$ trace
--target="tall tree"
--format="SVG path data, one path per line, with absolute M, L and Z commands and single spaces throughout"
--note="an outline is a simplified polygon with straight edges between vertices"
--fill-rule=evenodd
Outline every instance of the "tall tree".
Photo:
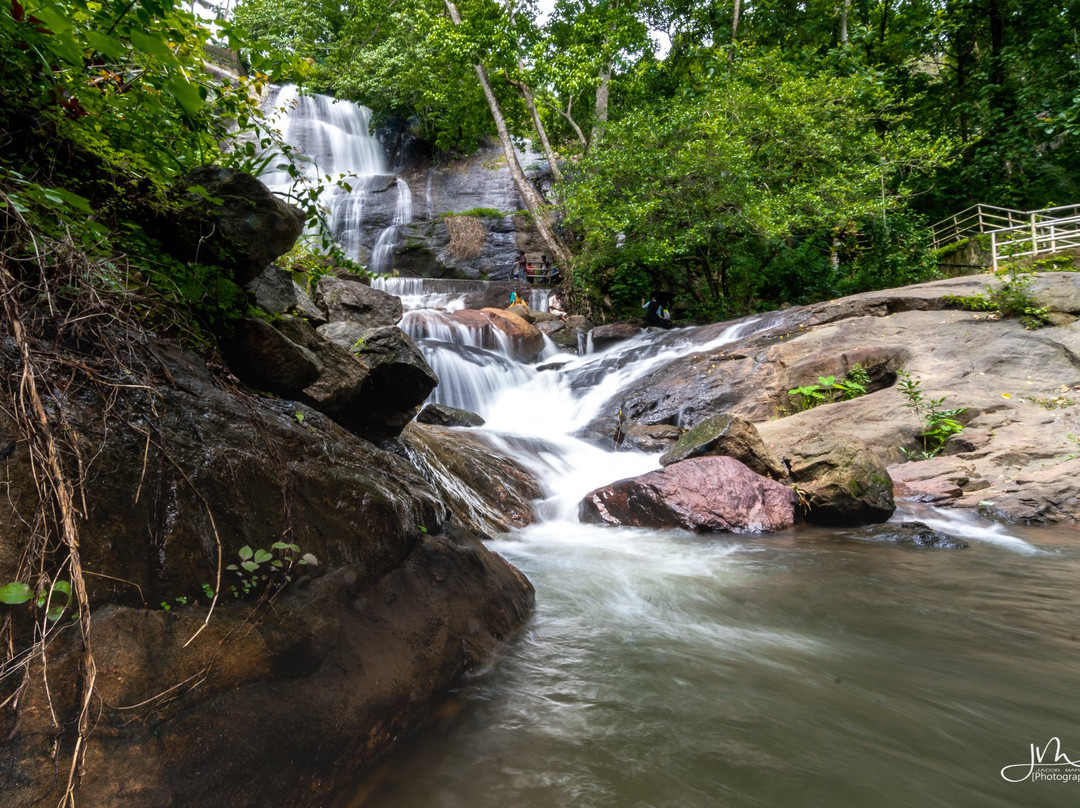
M 531 216 L 541 238 L 560 266 L 569 269 L 572 263 L 570 253 L 557 234 L 551 212 L 545 201 L 526 176 L 520 164 L 507 122 L 483 62 L 478 57 L 473 66 L 485 96 L 515 185 Z M 455 3 L 450 0 L 443 0 L 451 22 L 459 29 L 464 23 Z

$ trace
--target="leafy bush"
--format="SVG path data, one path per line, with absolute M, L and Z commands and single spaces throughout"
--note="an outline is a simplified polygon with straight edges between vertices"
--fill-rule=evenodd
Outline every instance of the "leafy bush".
M 909 451 L 901 447 L 901 451 L 910 459 L 927 459 L 937 456 L 942 450 L 950 436 L 963 432 L 964 426 L 955 418 L 966 411 L 966 408 L 942 409 L 941 405 L 946 398 L 928 399 L 921 389 L 921 380 L 916 379 L 907 371 L 901 369 L 898 373 L 901 391 L 906 400 L 903 406 L 912 410 L 921 421 L 921 431 L 917 434 L 922 443 L 922 449 L 918 451 Z
M 987 286 L 985 293 L 967 296 L 955 295 L 943 295 L 942 302 L 947 306 L 973 311 L 984 311 L 995 312 L 1002 318 L 1017 318 L 1029 331 L 1045 326 L 1048 322 L 1046 307 L 1039 306 L 1031 291 L 1033 277 L 1030 271 L 1025 271 L 1014 268 L 1006 268 L 998 271 L 998 277 L 1005 279 L 999 288 Z

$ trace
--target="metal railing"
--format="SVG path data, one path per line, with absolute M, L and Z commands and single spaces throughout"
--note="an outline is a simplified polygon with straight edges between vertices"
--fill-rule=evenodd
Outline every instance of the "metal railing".
M 1008 258 L 1017 258 L 1048 254 L 1070 249 L 1080 249 L 1080 204 L 1069 205 L 1030 211 L 1023 211 L 981 204 L 970 207 L 931 226 L 933 247 L 937 249 L 950 243 L 973 235 L 984 234 L 989 236 L 993 268 L 997 270 L 1000 260 Z

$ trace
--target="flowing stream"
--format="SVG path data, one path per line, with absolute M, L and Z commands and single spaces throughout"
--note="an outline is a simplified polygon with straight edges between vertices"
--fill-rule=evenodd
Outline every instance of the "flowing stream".
M 575 517 L 579 498 L 596 486 L 658 467 L 656 455 L 606 452 L 570 437 L 612 392 L 668 358 L 705 347 L 697 330 L 642 335 L 605 353 L 567 358 L 557 371 L 517 365 L 493 341 L 453 331 L 418 337 L 441 377 L 440 400 L 480 412 L 493 445 L 510 450 L 541 477 L 549 496 L 538 504 L 539 521 L 490 544 L 536 584 L 536 611 L 498 660 L 448 701 L 434 725 L 340 801 L 339 808 L 475 808 L 785 806 L 1063 806 L 1080 804 L 1080 782 L 1023 779 L 1033 750 L 1059 737 L 1062 753 L 1080 762 L 1080 564 L 1073 528 L 1004 528 L 968 514 L 904 505 L 895 519 L 917 518 L 971 542 L 965 550 L 917 550 L 871 540 L 864 530 L 799 529 L 772 535 L 709 535 L 581 525 Z M 710 340 L 713 347 L 769 325 L 765 319 L 738 322 Z M 1065 763 L 1059 772 L 1080 774 Z

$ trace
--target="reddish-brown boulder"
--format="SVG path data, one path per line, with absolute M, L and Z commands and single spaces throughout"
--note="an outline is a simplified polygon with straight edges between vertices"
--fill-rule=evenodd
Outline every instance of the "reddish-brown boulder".
M 515 353 L 522 361 L 531 362 L 543 351 L 544 345 L 543 335 L 536 327 L 514 312 L 500 309 L 488 308 L 480 311 L 489 317 L 492 326 L 510 337 Z
M 633 478 L 618 481 L 588 494 L 579 505 L 579 517 L 586 522 L 661 528 L 677 527 L 697 531 L 762 532 L 780 530 L 793 526 L 795 516 L 795 494 L 791 489 L 757 474 L 738 461 L 728 457 L 703 457 L 688 460 Z

